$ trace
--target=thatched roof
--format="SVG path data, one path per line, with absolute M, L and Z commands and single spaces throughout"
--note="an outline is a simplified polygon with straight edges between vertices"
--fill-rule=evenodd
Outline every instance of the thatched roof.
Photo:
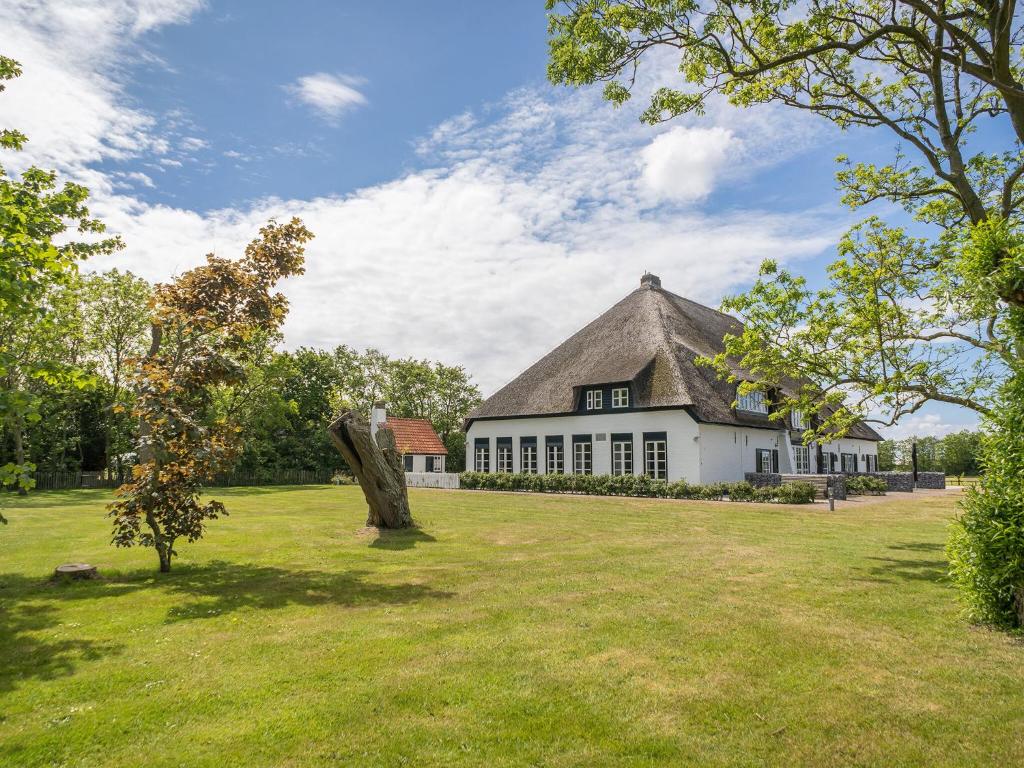
M 659 278 L 645 274 L 639 287 L 494 394 L 471 413 L 467 423 L 477 419 L 567 414 L 576 412 L 580 388 L 631 381 L 635 408 L 685 407 L 697 420 L 702 422 L 781 429 L 783 425 L 764 416 L 733 410 L 736 386 L 718 378 L 712 369 L 694 364 L 695 357 L 711 357 L 723 350 L 723 336 L 741 332 L 742 324 L 735 318 L 662 289 Z M 849 432 L 848 436 L 879 441 L 881 437 L 865 424 L 859 424 Z

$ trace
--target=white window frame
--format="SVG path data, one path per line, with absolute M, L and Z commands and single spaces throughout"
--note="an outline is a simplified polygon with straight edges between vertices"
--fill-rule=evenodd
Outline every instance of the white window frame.
M 617 440 L 612 442 L 612 476 L 633 475 L 633 444 L 632 440 Z
M 644 443 L 645 474 L 653 479 L 658 479 L 663 480 L 667 479 L 667 441 L 660 439 L 647 439 Z
M 573 468 L 574 474 L 590 475 L 593 473 L 592 454 L 592 442 L 573 442 Z
M 489 471 L 489 446 L 476 446 L 475 453 L 475 464 L 474 462 L 475 471 L 483 473 Z
M 537 457 L 537 448 L 536 444 L 521 444 L 521 472 L 527 474 L 538 474 Z
M 564 474 L 565 470 L 564 463 L 564 445 L 560 443 L 547 444 L 546 449 L 547 456 L 546 471 L 549 474 Z
M 513 463 L 512 446 L 505 444 L 497 446 L 496 461 L 496 473 L 512 473 L 513 469 Z
M 628 387 L 612 388 L 612 408 L 625 408 L 629 406 L 629 391 Z
M 807 423 L 802 410 L 798 409 L 793 409 L 791 412 L 791 421 L 793 429 L 802 431 L 807 429 Z
M 768 414 L 768 405 L 765 398 L 765 392 L 758 390 L 742 394 L 738 394 L 737 399 L 737 410 L 754 413 Z
M 800 474 L 810 474 L 810 451 L 809 446 L 803 445 L 794 445 L 793 448 L 794 453 L 795 473 Z
M 773 454 L 771 449 L 758 448 L 755 451 L 756 472 L 764 474 L 773 474 Z M 767 460 L 767 467 L 761 463 Z
M 442 473 L 442 464 L 443 460 L 442 456 L 438 455 L 433 455 L 433 472 L 438 473 Z
M 857 471 L 855 467 L 855 453 L 840 453 L 840 471 L 844 473 L 853 473 Z M 848 469 L 846 460 L 849 457 Z
M 587 390 L 586 397 L 586 410 L 599 410 L 603 408 L 603 391 L 599 389 Z

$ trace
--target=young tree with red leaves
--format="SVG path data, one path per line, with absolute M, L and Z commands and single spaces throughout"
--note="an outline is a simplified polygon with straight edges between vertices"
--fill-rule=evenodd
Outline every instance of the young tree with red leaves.
M 286 224 L 268 223 L 248 246 L 242 259 L 235 261 L 208 255 L 206 264 L 189 271 L 171 283 L 156 286 L 152 300 L 149 352 L 136 361 L 133 379 L 137 398 L 132 412 L 138 423 L 137 446 L 138 461 L 131 480 L 117 490 L 117 500 L 108 507 L 113 521 L 113 544 L 126 547 L 139 544 L 156 548 L 162 573 L 170 571 L 176 541 L 183 538 L 192 543 L 202 537 L 206 522 L 226 513 L 223 502 L 199 500 L 204 483 L 230 465 L 240 448 L 240 428 L 229 415 L 215 413 L 214 396 L 218 389 L 244 385 L 245 371 L 239 360 L 249 343 L 279 328 L 287 313 L 287 299 L 272 289 L 281 278 L 302 274 L 304 245 L 313 235 L 295 217 Z

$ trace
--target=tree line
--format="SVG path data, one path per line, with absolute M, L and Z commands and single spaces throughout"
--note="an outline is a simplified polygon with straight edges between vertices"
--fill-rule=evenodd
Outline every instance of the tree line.
M 35 316 L 5 315 L 0 324 L 0 344 L 13 353 L 2 380 L 5 396 L 26 403 L 28 407 L 5 411 L 0 440 L 0 464 L 33 465 L 36 471 L 98 471 L 118 480 L 128 477 L 135 460 L 136 423 L 131 414 L 138 394 L 128 379 L 149 345 L 153 285 L 130 272 L 112 270 L 101 273 L 70 274 L 42 294 L 46 322 L 40 324 Z M 343 345 L 330 350 L 303 347 L 293 351 L 278 350 L 280 335 L 261 333 L 245 340 L 240 350 L 245 386 L 214 388 L 209 418 L 229 413 L 243 436 L 241 451 L 224 470 L 266 480 L 285 470 L 308 470 L 324 473 L 346 469 L 325 430 L 332 416 L 348 408 L 367 415 L 373 402 L 384 401 L 391 416 L 429 418 L 448 450 L 451 467 L 464 464 L 463 419 L 480 401 L 480 391 L 464 368 L 425 360 L 391 358 L 375 348 L 361 351 Z M 61 374 L 35 375 L 44 368 Z
M 917 451 L 917 465 L 919 471 L 940 471 L 959 479 L 966 475 L 975 477 L 981 473 L 982 442 L 983 436 L 980 431 L 963 430 L 943 437 L 911 437 L 900 440 L 886 440 L 879 444 L 879 470 L 884 471 L 910 471 L 913 467 L 913 453 L 915 444 Z

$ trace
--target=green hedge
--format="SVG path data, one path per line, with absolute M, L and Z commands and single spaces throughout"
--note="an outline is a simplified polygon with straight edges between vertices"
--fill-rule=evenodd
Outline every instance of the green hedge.
M 846 478 L 846 489 L 848 495 L 885 495 L 888 488 L 887 484 L 884 479 L 868 476 L 850 476 Z
M 652 479 L 642 475 L 629 475 L 525 474 L 464 472 L 460 476 L 460 488 L 475 490 L 522 491 L 546 493 L 573 493 L 594 495 L 739 501 L 744 502 L 768 502 L 792 504 L 813 503 L 816 489 L 808 483 L 796 482 L 774 487 L 757 488 L 746 482 L 695 485 L 682 480 L 673 482 Z

